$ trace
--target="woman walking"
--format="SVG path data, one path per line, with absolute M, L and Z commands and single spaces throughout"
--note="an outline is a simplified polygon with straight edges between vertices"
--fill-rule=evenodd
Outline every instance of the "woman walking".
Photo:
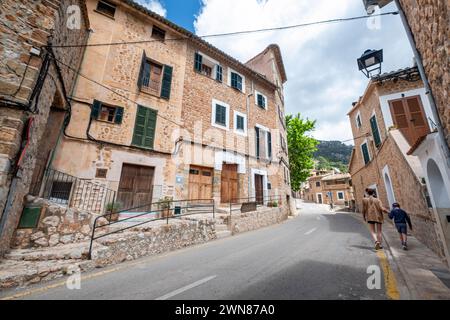
M 382 202 L 377 198 L 374 190 L 370 189 L 366 191 L 369 197 L 363 198 L 363 209 L 362 211 L 364 219 L 369 225 L 372 236 L 375 242 L 375 249 L 377 250 L 382 249 L 382 226 L 384 219 L 383 212 L 389 213 L 389 211 L 383 207 Z

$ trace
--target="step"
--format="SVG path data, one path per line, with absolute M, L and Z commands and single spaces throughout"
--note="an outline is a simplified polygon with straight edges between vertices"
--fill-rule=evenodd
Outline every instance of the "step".
M 89 247 L 89 241 L 83 241 L 83 242 L 67 244 L 65 245 L 59 245 L 52 247 L 38 248 L 20 249 L 16 249 L 12 250 L 5 255 L 5 259 L 9 260 L 20 261 L 41 261 L 60 260 L 87 259 Z M 94 248 L 96 248 L 100 245 L 96 244 L 95 243 Z
M 216 222 L 215 227 L 216 232 L 223 231 L 228 231 L 228 226 L 225 224 L 217 224 Z
M 230 237 L 232 235 L 231 231 L 227 230 L 228 231 L 222 231 L 216 232 L 217 239 L 221 239 L 223 238 Z

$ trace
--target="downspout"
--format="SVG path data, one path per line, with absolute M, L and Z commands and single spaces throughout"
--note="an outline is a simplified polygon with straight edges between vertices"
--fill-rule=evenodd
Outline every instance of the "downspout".
M 395 0 L 395 3 L 399 11 L 401 19 L 403 24 L 414 55 L 421 78 L 425 85 L 426 93 L 430 103 L 433 115 L 437 123 L 438 134 L 441 141 L 441 148 L 444 154 L 446 159 L 446 163 L 447 167 L 450 167 L 450 150 L 443 132 L 440 118 L 438 109 L 436 105 L 432 90 L 428 81 L 423 64 L 421 56 L 416 46 L 413 34 L 407 19 L 399 0 Z
M 250 97 L 252 97 L 254 93 L 254 84 L 252 80 L 251 85 L 251 93 L 247 95 L 246 104 L 247 122 L 246 120 L 247 132 L 247 145 L 248 149 L 247 153 L 250 155 L 250 143 L 249 132 L 250 107 Z M 250 156 L 249 156 L 247 160 L 248 184 L 248 197 L 250 200 L 251 184 L 251 179 L 250 160 Z

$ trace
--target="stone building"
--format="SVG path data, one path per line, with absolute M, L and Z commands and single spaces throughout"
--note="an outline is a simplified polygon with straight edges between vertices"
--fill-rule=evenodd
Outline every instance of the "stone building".
M 270 46 L 245 65 L 184 29 L 132 1 L 107 1 L 87 0 L 87 10 L 93 31 L 88 44 L 109 43 L 120 43 L 115 45 L 87 46 L 77 85 L 73 90 L 71 120 L 50 165 L 53 169 L 102 186 L 116 193 L 115 201 L 123 209 L 150 210 L 147 204 L 156 202 L 165 197 L 182 200 L 214 199 L 217 205 L 252 198 L 264 203 L 276 199 L 286 205 L 290 192 L 282 84 L 287 81 L 280 51 L 277 45 Z M 67 184 L 71 202 L 76 197 L 76 187 Z M 98 207 L 101 213 L 107 204 L 100 195 L 101 202 Z M 134 44 L 119 44 L 130 41 Z
M 307 179 L 306 184 L 303 190 L 303 200 L 314 202 L 320 204 L 328 204 L 332 203 L 339 206 L 349 206 L 353 199 L 353 195 L 351 183 L 351 178 L 350 174 L 344 174 L 337 172 L 334 170 L 313 170 L 310 177 Z
M 86 44 L 90 28 L 84 0 L 1 0 L 0 5 L 0 184 L 0 257 L 9 247 L 11 238 L 19 222 L 22 212 L 25 197 L 43 174 L 42 169 L 54 150 L 68 106 L 65 96 L 71 92 L 76 77 L 74 73 L 62 68 L 56 60 L 77 68 L 81 61 L 84 49 L 80 47 L 69 50 L 61 48 L 48 48 L 48 44 L 56 46 L 68 43 Z
M 435 130 L 433 124 L 435 123 L 429 101 L 426 96 L 426 91 L 420 78 L 417 67 L 412 67 L 385 74 L 372 78 L 363 96 L 355 103 L 348 114 L 351 125 L 355 143 L 351 158 L 350 169 L 355 196 L 357 210 L 361 211 L 365 188 L 375 189 L 378 196 L 387 209 L 396 201 L 410 214 L 414 227 L 414 235 L 430 248 L 443 257 L 447 254 L 448 235 L 442 232 L 439 219 L 432 210 L 422 168 L 418 157 L 407 153 L 420 137 Z

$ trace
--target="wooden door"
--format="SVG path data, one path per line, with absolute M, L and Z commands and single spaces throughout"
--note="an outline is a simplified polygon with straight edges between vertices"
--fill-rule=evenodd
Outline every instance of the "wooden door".
M 237 164 L 222 164 L 221 183 L 221 203 L 234 202 L 238 200 L 238 181 Z
M 152 167 L 140 166 L 128 164 L 123 164 L 123 166 L 118 190 L 117 201 L 121 203 L 121 209 L 128 209 L 147 205 L 152 202 L 154 168 Z M 139 208 L 131 211 L 143 211 L 148 210 L 145 208 Z
M 404 136 L 410 145 L 412 145 L 421 137 L 430 132 L 421 101 L 420 96 L 411 97 L 395 100 L 389 102 L 393 121 L 396 126 Z
M 196 200 L 200 199 L 204 200 L 208 199 L 212 199 L 212 195 L 213 169 L 204 167 L 194 166 L 190 166 L 189 179 L 189 200 Z
M 262 204 L 264 203 L 263 188 L 263 176 L 261 175 L 255 174 L 255 193 L 256 201 L 258 204 Z

